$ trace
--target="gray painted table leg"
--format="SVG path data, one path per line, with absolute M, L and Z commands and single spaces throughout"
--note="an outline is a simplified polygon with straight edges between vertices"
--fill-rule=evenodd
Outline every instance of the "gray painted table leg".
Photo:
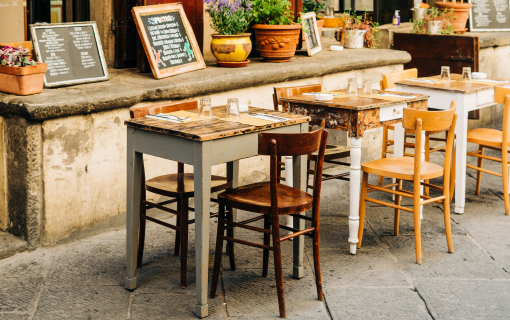
M 239 185 L 239 160 L 235 160 L 237 161 L 228 162 L 227 165 L 227 177 L 228 179 L 232 179 L 232 188 L 237 188 Z M 237 209 L 232 209 L 232 213 L 233 221 L 237 221 Z M 236 229 L 234 226 L 233 231 L 234 239 L 236 236 Z M 229 254 L 229 246 L 226 246 L 226 253 Z M 234 249 L 234 254 L 235 252 L 235 244 L 233 245 Z
M 128 127 L 127 138 L 127 194 L 126 199 L 127 203 L 126 211 L 127 229 L 126 247 L 127 277 L 125 281 L 125 288 L 131 290 L 136 289 L 136 273 L 137 263 L 138 241 L 140 206 L 139 205 L 141 198 L 140 188 L 141 184 L 142 172 L 143 154 L 141 153 L 135 152 L 135 129 Z
M 298 156 L 293 158 L 293 184 L 294 188 L 297 188 L 306 192 L 306 187 L 307 183 L 306 179 L 307 175 L 306 173 L 307 167 L 307 156 Z M 298 279 L 304 276 L 303 260 L 304 250 L 304 236 L 300 236 L 293 238 L 293 277 Z M 303 230 L 305 227 L 305 221 L 302 219 L 294 218 L 293 224 L 295 229 Z M 308 123 L 302 123 L 301 126 L 301 132 L 308 132 Z
M 209 252 L 210 218 L 211 163 L 211 141 L 201 142 L 193 141 L 194 159 L 194 180 L 195 220 L 196 218 L 195 229 L 196 267 L 196 294 L 197 300 L 196 311 L 196 315 L 201 318 L 208 317 L 207 293 L 208 289 L 208 274 Z

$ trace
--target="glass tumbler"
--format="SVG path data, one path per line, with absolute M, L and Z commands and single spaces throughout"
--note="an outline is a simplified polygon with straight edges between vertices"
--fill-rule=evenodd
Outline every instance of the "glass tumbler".
M 347 88 L 347 95 L 353 96 L 357 96 L 358 92 L 358 83 L 356 78 L 350 78 L 348 79 Z
M 237 98 L 229 98 L 227 101 L 227 105 L 226 120 L 234 121 L 238 121 L 240 120 L 239 101 Z
M 462 80 L 460 81 L 470 82 L 472 80 L 471 73 L 471 68 L 469 67 L 463 67 L 462 76 Z
M 448 66 L 442 66 L 441 69 L 441 73 L 440 80 L 443 81 L 450 81 L 450 67 Z
M 363 80 L 362 87 L 362 94 L 360 94 L 364 97 L 371 97 L 372 95 L 372 84 L 371 80 Z
M 210 97 L 206 97 L 201 99 L 200 100 L 200 106 L 198 116 L 199 119 L 209 119 L 213 118 L 213 114 L 211 102 L 211 98 Z

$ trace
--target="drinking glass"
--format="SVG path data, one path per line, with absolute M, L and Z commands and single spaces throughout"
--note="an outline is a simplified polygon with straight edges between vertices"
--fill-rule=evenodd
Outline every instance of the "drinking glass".
M 347 88 L 347 95 L 353 96 L 357 96 L 358 94 L 358 83 L 356 78 L 350 78 L 348 79 Z
M 237 121 L 241 120 L 240 119 L 239 102 L 240 101 L 236 98 L 229 98 L 227 101 L 227 105 L 226 120 Z
M 471 73 L 471 68 L 469 67 L 463 67 L 462 76 L 462 81 L 465 81 L 470 82 L 472 80 Z
M 442 66 L 441 69 L 441 75 L 440 80 L 443 81 L 450 81 L 450 67 L 448 66 Z
M 360 94 L 364 97 L 371 97 L 372 95 L 372 84 L 371 80 L 363 80 L 362 87 L 362 94 Z
M 199 111 L 198 118 L 203 119 L 209 119 L 213 118 L 213 113 L 211 103 L 211 99 L 210 97 L 207 97 L 200 99 L 200 107 Z

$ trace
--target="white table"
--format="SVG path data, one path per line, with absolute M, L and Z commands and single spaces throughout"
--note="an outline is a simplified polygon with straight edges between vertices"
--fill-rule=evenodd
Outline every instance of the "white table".
M 464 82 L 457 81 L 448 83 L 436 84 L 432 84 L 407 81 L 396 82 L 396 91 L 426 94 L 430 96 L 428 107 L 431 109 L 446 110 L 450 108 L 451 101 L 455 100 L 457 103 L 456 112 L 458 116 L 456 127 L 456 158 L 455 197 L 455 213 L 462 214 L 465 208 L 466 172 L 467 135 L 468 127 L 468 113 L 473 110 L 481 109 L 495 104 L 494 101 L 494 87 L 498 85 L 506 85 L 503 83 L 494 83 L 493 85 Z M 451 80 L 460 80 L 461 76 L 457 74 L 451 74 Z

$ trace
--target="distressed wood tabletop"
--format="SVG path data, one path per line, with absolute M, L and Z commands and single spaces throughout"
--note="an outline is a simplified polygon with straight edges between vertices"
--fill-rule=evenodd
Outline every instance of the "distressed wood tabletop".
M 177 123 L 175 122 L 146 117 L 126 120 L 125 125 L 138 129 L 157 132 L 181 137 L 197 141 L 207 141 L 256 132 L 302 123 L 310 121 L 310 117 L 304 115 L 287 113 L 266 109 L 250 107 L 249 112 L 270 114 L 291 119 L 289 121 L 275 122 L 260 126 L 255 126 L 232 121 L 225 120 L 226 110 L 226 106 L 213 107 L 213 114 L 215 118 L 204 120 Z M 188 112 L 198 113 L 198 109 L 194 110 L 189 110 Z
M 473 93 L 490 89 L 497 86 L 510 85 L 510 80 L 506 79 L 496 78 L 481 79 L 477 81 L 492 80 L 508 81 L 505 83 L 500 83 L 486 84 L 470 82 L 466 82 L 460 81 L 462 78 L 461 74 L 451 74 L 449 79 L 457 81 L 450 82 L 433 84 L 429 83 L 423 83 L 412 81 L 398 81 L 394 84 L 408 87 L 412 87 L 442 91 L 454 92 L 466 94 Z M 439 80 L 441 76 L 437 75 L 439 76 L 427 77 L 428 78 L 434 78 Z
M 425 100 L 431 97 L 424 94 L 404 93 L 392 91 L 390 93 L 408 96 L 410 98 L 404 98 L 401 100 L 385 100 L 372 97 L 348 96 L 334 97 L 333 100 L 327 101 L 317 101 L 313 95 L 297 95 L 285 98 L 281 98 L 285 109 L 285 103 L 297 103 L 311 105 L 334 108 L 356 110 L 356 111 L 372 109 L 393 105 Z M 337 92 L 345 93 L 345 90 L 337 90 Z

